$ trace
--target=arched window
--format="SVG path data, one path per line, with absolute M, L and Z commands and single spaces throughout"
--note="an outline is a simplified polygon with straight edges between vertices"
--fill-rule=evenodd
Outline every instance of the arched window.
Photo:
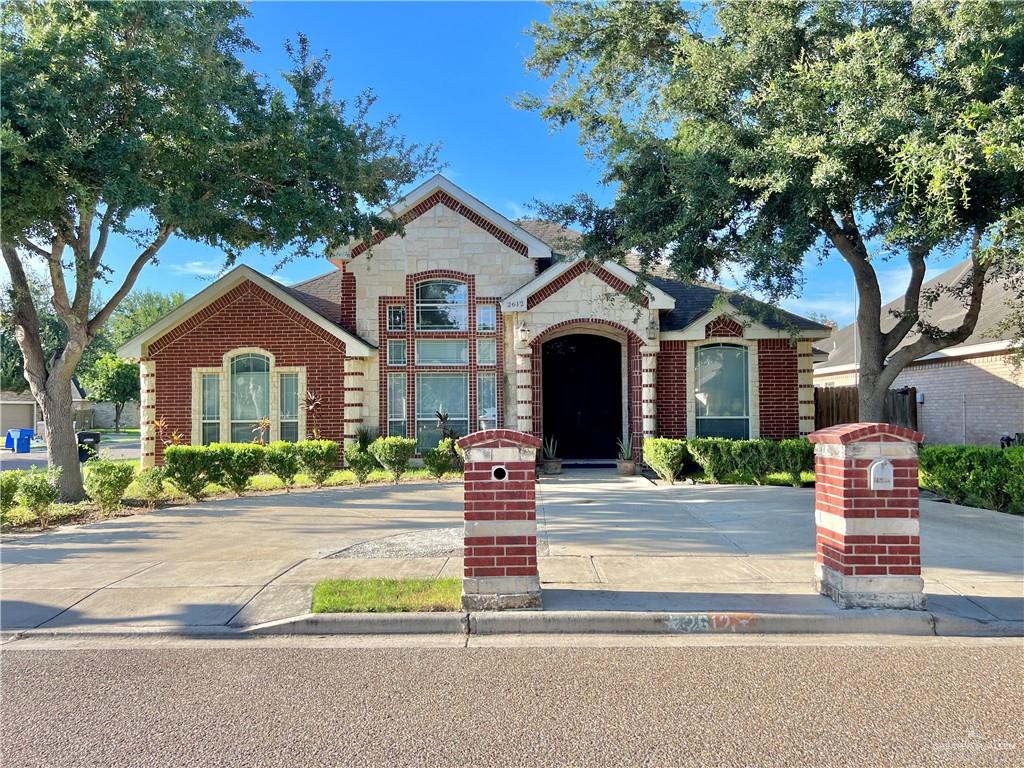
M 452 280 L 437 279 L 424 281 L 417 284 L 415 290 L 415 326 L 417 331 L 468 331 L 468 287 L 465 283 Z
M 255 435 L 254 431 L 261 420 L 270 417 L 270 361 L 266 356 L 250 353 L 245 353 L 232 358 L 230 366 L 230 433 L 232 442 L 251 442 Z
M 694 389 L 696 405 L 696 433 L 698 437 L 720 437 L 746 439 L 750 433 L 750 406 L 748 349 L 744 346 L 725 344 L 711 344 L 697 347 L 695 357 L 695 369 Z

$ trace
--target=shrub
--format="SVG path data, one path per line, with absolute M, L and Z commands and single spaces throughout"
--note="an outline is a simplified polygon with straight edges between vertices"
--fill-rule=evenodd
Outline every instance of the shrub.
M 994 510 L 1024 512 L 1024 448 L 1014 447 L 1003 450 L 994 447 L 974 446 L 938 445 L 921 447 L 919 457 L 924 485 L 940 493 L 956 503 L 974 503 Z
M 448 472 L 453 468 L 453 457 L 457 456 L 454 447 L 455 441 L 451 438 L 443 438 L 436 448 L 426 450 L 423 455 L 424 463 L 429 473 L 439 481 Z
M 172 445 L 165 448 L 164 457 L 165 476 L 184 493 L 196 501 L 201 500 L 205 495 L 206 485 L 221 481 L 222 471 L 219 465 L 220 454 L 209 446 Z
M 688 450 L 710 480 L 716 483 L 721 482 L 730 474 L 736 470 L 737 466 L 734 458 L 733 445 L 735 441 L 724 438 L 693 438 L 686 441 Z
M 664 480 L 673 484 L 679 476 L 689 456 L 686 441 L 680 439 L 660 438 L 648 438 L 643 441 L 642 449 L 644 461 Z
M 354 474 L 358 484 L 362 485 L 366 480 L 371 472 L 380 466 L 374 455 L 369 452 L 368 447 L 363 447 L 357 442 L 348 446 L 345 451 L 345 461 L 346 465 Z
M 370 445 L 369 450 L 386 470 L 391 474 L 393 480 L 396 484 L 408 467 L 409 462 L 416 452 L 416 440 L 392 436 L 379 438 Z
M 92 459 L 87 466 L 84 481 L 85 489 L 89 496 L 99 507 L 103 516 L 107 517 L 120 508 L 127 488 L 132 483 L 135 473 L 132 463 L 112 461 L 106 458 Z
M 224 443 L 210 446 L 211 451 L 216 454 L 223 484 L 240 496 L 247 490 L 253 477 L 261 472 L 265 466 L 266 448 L 260 443 Z
M 8 518 L 16 503 L 16 497 L 21 479 L 24 473 L 19 470 L 9 470 L 5 471 L 0 471 L 0 524 L 8 522 Z
M 158 502 L 163 498 L 164 492 L 165 469 L 161 467 L 151 467 L 141 472 L 137 479 L 137 486 L 142 497 L 150 509 L 155 508 Z
M 284 441 L 273 441 L 267 448 L 265 454 L 265 463 L 266 469 L 283 483 L 287 492 L 289 492 L 301 467 L 299 456 L 295 443 Z
M 59 496 L 59 480 L 61 472 L 60 468 L 45 470 L 38 470 L 34 468 L 22 477 L 19 485 L 17 497 L 19 503 L 39 521 L 41 530 L 48 526 L 51 507 Z
M 337 467 L 339 453 L 338 444 L 330 440 L 305 440 L 295 444 L 303 470 L 311 477 L 318 488 L 322 486 Z
M 777 445 L 775 468 L 779 471 L 789 474 L 792 486 L 798 488 L 803 486 L 801 472 L 814 470 L 814 446 L 805 438 L 780 440 Z
M 731 446 L 733 463 L 737 472 L 752 477 L 756 484 L 763 485 L 765 476 L 772 470 L 772 459 L 777 447 L 773 441 L 765 439 L 753 439 L 751 440 L 735 440 Z

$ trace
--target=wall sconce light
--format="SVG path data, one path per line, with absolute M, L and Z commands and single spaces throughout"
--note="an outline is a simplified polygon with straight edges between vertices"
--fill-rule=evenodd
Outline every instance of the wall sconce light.
M 530 331 L 527 325 L 524 323 L 518 326 L 516 330 L 518 342 L 524 345 L 528 343 L 530 339 Z

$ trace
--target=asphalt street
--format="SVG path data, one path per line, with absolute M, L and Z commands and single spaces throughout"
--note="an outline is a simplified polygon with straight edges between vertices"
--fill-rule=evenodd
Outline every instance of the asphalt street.
M 313 638 L 302 641 L 125 644 L 106 647 L 102 641 L 67 647 L 43 641 L 13 641 L 3 648 L 0 762 L 6 768 L 26 766 L 399 766 L 638 765 L 661 766 L 1007 766 L 1024 764 L 1024 651 L 1020 640 L 868 643 L 825 645 L 771 641 L 654 643 L 635 647 L 357 647 Z

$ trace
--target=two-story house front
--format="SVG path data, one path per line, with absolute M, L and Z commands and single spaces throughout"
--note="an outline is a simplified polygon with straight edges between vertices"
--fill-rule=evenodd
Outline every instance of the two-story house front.
M 512 222 L 440 175 L 405 196 L 390 212 L 404 222 L 404 236 L 379 237 L 371 249 L 359 241 L 333 257 L 329 273 L 288 287 L 244 265 L 235 268 L 121 348 L 120 353 L 141 360 L 143 465 L 161 462 L 162 448 L 153 423 L 157 420 L 192 444 L 252 440 L 254 423 L 269 418 L 271 439 L 297 440 L 316 430 L 325 438 L 350 442 L 361 425 L 383 434 L 414 437 L 422 449 L 437 443 L 439 411 L 460 434 L 498 425 L 556 439 L 563 459 L 613 459 L 618 439 L 629 435 L 638 454 L 644 437 L 709 435 L 784 438 L 813 431 L 812 342 L 830 335 L 826 327 L 738 295 L 654 275 L 645 285 L 631 269 L 616 263 L 594 264 L 572 249 L 572 234 L 544 222 Z M 311 412 L 302 406 L 308 391 L 321 403 Z

